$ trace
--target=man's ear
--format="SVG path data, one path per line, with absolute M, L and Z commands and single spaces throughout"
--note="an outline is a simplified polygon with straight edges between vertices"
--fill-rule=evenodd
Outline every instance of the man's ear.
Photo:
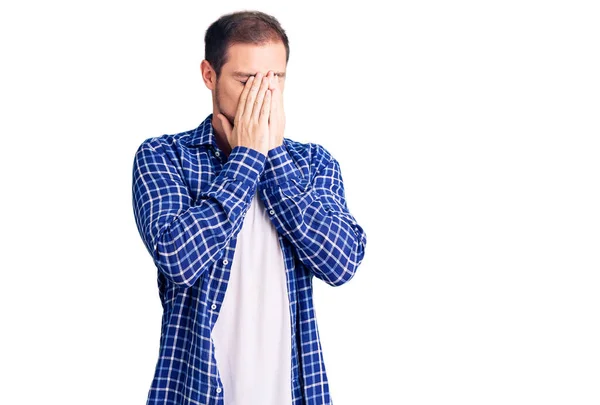
M 205 58 L 200 64 L 200 69 L 203 80 L 207 88 L 214 91 L 216 88 L 216 73 L 208 61 Z

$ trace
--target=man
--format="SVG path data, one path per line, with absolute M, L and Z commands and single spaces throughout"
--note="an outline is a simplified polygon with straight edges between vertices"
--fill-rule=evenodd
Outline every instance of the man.
M 146 404 L 293 405 L 332 405 L 312 299 L 312 276 L 336 287 L 351 279 L 364 256 L 367 235 L 347 209 L 339 164 L 324 147 L 314 143 L 303 144 L 284 137 L 283 93 L 289 52 L 288 38 L 276 19 L 263 13 L 246 11 L 224 15 L 207 29 L 205 40 L 205 58 L 200 65 L 202 76 L 213 97 L 213 111 L 197 128 L 181 133 L 145 139 L 136 152 L 133 167 L 133 206 L 137 228 L 158 270 L 158 285 L 163 311 L 159 357 Z

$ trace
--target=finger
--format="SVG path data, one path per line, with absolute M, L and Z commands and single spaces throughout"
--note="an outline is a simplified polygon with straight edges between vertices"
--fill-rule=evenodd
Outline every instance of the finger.
M 259 119 L 264 125 L 264 123 L 268 123 L 268 121 L 270 114 L 272 91 L 267 89 L 262 106 Z
M 281 81 L 282 79 L 277 75 L 275 75 L 273 80 L 274 82 L 274 89 L 277 91 L 281 91 Z
M 242 92 L 239 100 L 235 118 L 236 120 L 235 125 L 243 115 L 245 109 L 246 101 L 249 91 L 254 81 L 254 76 L 250 76 L 247 81 Z
M 269 86 L 269 80 L 267 76 L 265 76 L 262 81 L 261 85 L 254 104 L 252 118 L 255 122 L 259 120 L 264 98 Z
M 251 87 L 247 96 L 247 98 L 244 111 L 243 116 L 246 121 L 251 118 L 254 106 L 254 102 L 255 102 L 258 91 L 262 82 L 262 78 L 263 76 L 261 72 L 258 72 L 255 77 Z
M 279 89 L 276 85 L 275 87 L 272 91 L 272 97 L 271 95 L 272 100 L 271 113 L 272 115 L 276 115 L 280 109 L 279 107 L 281 94 L 280 93 Z
M 274 91 L 277 80 L 277 78 L 273 72 L 274 71 L 269 71 L 269 89 Z
M 281 96 L 281 88 L 280 77 L 276 75 L 274 75 L 273 80 L 273 87 L 274 93 L 278 93 L 279 95 L 279 99 Z

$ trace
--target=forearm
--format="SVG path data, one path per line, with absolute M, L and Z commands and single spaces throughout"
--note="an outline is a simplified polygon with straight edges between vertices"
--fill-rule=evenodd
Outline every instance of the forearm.
M 191 286 L 214 264 L 240 224 L 244 213 L 247 209 L 255 192 L 260 174 L 264 165 L 264 156 L 247 148 L 239 147 L 232 150 L 228 161 L 210 186 L 200 196 L 195 204 L 181 192 L 164 198 L 160 202 L 150 206 L 153 201 L 152 195 L 160 191 L 152 189 L 140 194 L 135 210 L 136 220 L 146 246 L 159 270 L 174 283 L 184 286 Z M 149 184 L 140 177 L 138 184 Z M 161 187 L 160 183 L 154 181 L 155 187 Z M 139 185 L 140 191 L 145 189 Z
M 222 182 L 211 186 L 210 190 L 204 195 L 197 205 L 189 208 L 163 226 L 154 241 L 154 260 L 156 264 L 173 282 L 187 286 L 193 285 L 200 276 L 211 267 L 220 256 L 222 251 L 231 238 L 242 216 L 249 204 L 249 197 L 255 192 L 251 184 L 232 180 L 225 180 L 217 178 L 214 183 Z
M 316 276 L 331 285 L 340 285 L 351 279 L 363 258 L 366 241 L 366 234 L 348 210 L 345 202 L 338 163 L 332 159 L 322 167 L 322 172 L 311 182 L 295 166 L 291 158 L 282 147 L 269 155 L 264 175 L 259 184 L 260 192 L 272 222 L 279 232 L 291 242 L 299 258 Z

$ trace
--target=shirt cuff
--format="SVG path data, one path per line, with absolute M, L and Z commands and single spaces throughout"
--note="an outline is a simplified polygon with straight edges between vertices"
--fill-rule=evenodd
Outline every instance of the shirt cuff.
M 264 171 L 261 176 L 259 184 L 259 187 L 268 187 L 268 186 L 281 184 L 289 181 L 293 179 L 301 178 L 303 173 L 299 170 L 284 144 L 282 144 L 268 151 Z
M 263 171 L 265 166 L 266 156 L 262 153 L 254 149 L 244 146 L 237 146 L 233 148 L 228 157 L 227 163 L 223 167 L 222 174 L 226 177 L 233 180 L 252 183 L 255 183 Z

